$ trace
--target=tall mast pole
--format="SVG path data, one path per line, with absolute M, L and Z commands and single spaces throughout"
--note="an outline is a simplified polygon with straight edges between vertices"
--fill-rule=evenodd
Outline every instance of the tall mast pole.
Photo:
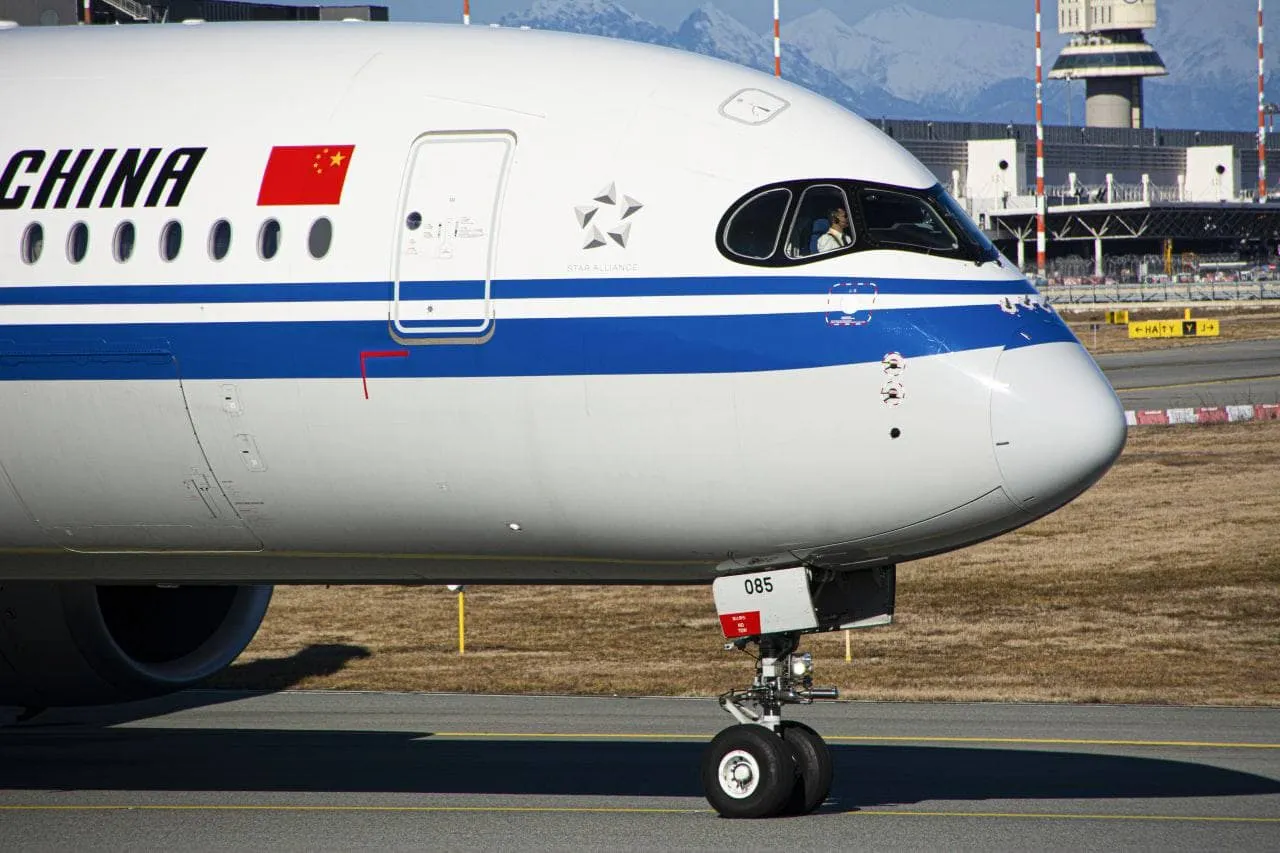
M 1041 0 L 1035 0 L 1036 116 L 1036 199 L 1037 221 L 1037 273 L 1043 279 L 1046 275 L 1046 202 L 1044 188 L 1044 148 L 1042 52 L 1041 29 Z
M 1264 7 L 1263 0 L 1258 0 L 1258 156 L 1259 160 L 1258 175 L 1258 202 L 1265 202 L 1267 195 L 1266 160 L 1265 90 L 1264 37 Z
M 773 24 L 774 46 L 774 69 L 775 77 L 781 77 L 781 69 L 780 58 L 781 54 L 780 39 L 780 19 L 779 0 L 774 0 L 773 5 Z

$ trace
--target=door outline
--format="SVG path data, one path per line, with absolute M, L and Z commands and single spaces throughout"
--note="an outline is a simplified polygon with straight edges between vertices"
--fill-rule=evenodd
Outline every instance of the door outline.
M 405 163 L 396 210 L 396 237 L 393 248 L 392 271 L 393 290 L 388 322 L 390 336 L 402 345 L 458 344 L 482 344 L 491 339 L 495 328 L 495 315 L 492 297 L 492 281 L 506 189 L 517 138 L 511 130 L 481 130 L 430 131 L 421 134 L 411 143 Z M 401 314 L 401 264 L 406 236 L 405 225 L 410 205 L 409 193 L 416 160 L 422 147 L 433 145 L 467 144 L 480 141 L 501 141 L 504 146 L 497 184 L 494 190 L 485 256 L 482 296 L 483 310 L 478 322 L 448 326 L 414 327 L 406 324 Z

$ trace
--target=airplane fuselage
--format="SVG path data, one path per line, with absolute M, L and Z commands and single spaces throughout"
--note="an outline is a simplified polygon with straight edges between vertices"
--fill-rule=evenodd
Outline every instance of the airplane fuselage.
M 751 566 L 804 562 L 846 568 L 897 562 L 992 536 L 1060 506 L 1102 474 L 1123 441 L 1123 420 L 1107 385 L 1068 330 L 1008 260 L 972 255 L 974 236 L 957 233 L 955 247 L 898 243 L 870 217 L 898 189 L 918 203 L 938 182 L 922 165 L 864 121 L 802 89 L 734 66 L 641 46 L 545 33 L 347 23 L 301 27 L 205 25 L 64 32 L 0 31 L 0 99 L 15 105 L 61 81 L 63 95 L 0 129 L 0 578 L 174 581 L 696 581 Z M 805 209 L 809 192 L 847 197 L 854 217 L 851 249 L 812 255 Z M 739 247 L 735 211 L 769 190 L 783 207 L 770 253 Z M 143 98 L 123 95 L 137 68 L 154 68 Z M 939 221 L 965 229 L 927 198 Z

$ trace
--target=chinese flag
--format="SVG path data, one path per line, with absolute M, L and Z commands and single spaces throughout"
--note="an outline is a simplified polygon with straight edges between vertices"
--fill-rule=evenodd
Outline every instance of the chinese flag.
M 262 205 L 306 205 L 339 204 L 354 145 L 330 145 L 326 146 L 276 146 L 272 149 L 263 174 L 257 204 Z

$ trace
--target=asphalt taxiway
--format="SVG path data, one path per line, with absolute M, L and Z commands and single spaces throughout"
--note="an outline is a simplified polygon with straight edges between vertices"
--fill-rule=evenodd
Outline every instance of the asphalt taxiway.
M 1206 344 L 1137 352 L 1106 354 L 1095 358 L 1128 410 L 1280 403 L 1280 339 Z
M 968 704 L 826 703 L 790 715 L 816 727 L 830 743 L 837 771 L 830 799 L 812 816 L 764 821 L 728 821 L 711 812 L 701 794 L 697 767 L 704 744 L 731 719 L 711 700 L 302 692 L 263 694 L 193 691 L 167 699 L 110 708 L 57 711 L 0 730 L 0 817 L 5 849 L 546 849 L 1056 849 L 1273 850 L 1280 846 L 1280 709 Z

